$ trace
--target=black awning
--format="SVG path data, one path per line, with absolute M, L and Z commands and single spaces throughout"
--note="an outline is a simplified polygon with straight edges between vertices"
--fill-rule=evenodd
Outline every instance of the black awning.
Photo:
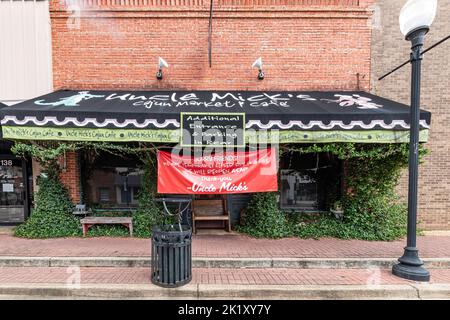
M 0 110 L 3 108 L 7 107 L 7 105 L 2 103 L 1 101 L 0 104 Z M 0 131 L 0 139 L 4 138 L 3 137 L 1 130 Z M 0 127 L 1 129 L 1 124 Z
M 5 108 L 0 109 L 1 125 L 7 130 L 19 126 L 25 128 L 74 129 L 131 130 L 142 132 L 139 130 L 176 130 L 180 128 L 180 113 L 205 113 L 212 114 L 235 113 L 245 113 L 246 129 L 292 131 L 341 131 L 345 132 L 375 130 L 403 131 L 408 130 L 410 119 L 408 106 L 364 92 L 272 92 L 236 91 L 82 91 L 61 90 Z M 429 129 L 432 114 L 421 110 L 421 129 Z M 17 138 L 18 133 L 7 132 L 3 129 L 5 137 Z

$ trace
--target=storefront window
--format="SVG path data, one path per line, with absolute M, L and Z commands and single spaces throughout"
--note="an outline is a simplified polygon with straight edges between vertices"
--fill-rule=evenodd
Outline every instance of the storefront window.
M 281 170 L 281 205 L 283 209 L 318 209 L 318 184 L 315 178 L 306 173 L 304 173 L 292 170 Z
M 341 170 L 341 162 L 333 156 L 328 154 L 303 154 L 294 153 L 283 156 L 280 160 L 280 207 L 287 210 L 310 211 L 315 211 L 328 210 L 329 203 L 340 196 Z
M 83 184 L 85 189 L 86 197 L 86 201 L 90 206 L 102 208 L 121 208 L 136 207 L 138 204 L 138 197 L 140 188 L 142 183 L 143 171 L 140 163 L 137 159 L 115 156 L 107 154 L 103 154 L 98 157 L 92 163 L 84 164 L 83 171 L 89 173 Z
M 99 188 L 99 202 L 108 202 L 110 201 L 110 197 L 109 192 L 110 194 L 110 189 L 108 188 L 103 187 Z

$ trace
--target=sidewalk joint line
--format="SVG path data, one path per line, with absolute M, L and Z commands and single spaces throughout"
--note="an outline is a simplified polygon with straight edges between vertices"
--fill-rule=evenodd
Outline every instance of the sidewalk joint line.
M 417 298 L 420 300 L 424 300 L 421 298 L 420 289 L 414 284 L 407 284 L 410 286 L 415 289 L 417 296 Z

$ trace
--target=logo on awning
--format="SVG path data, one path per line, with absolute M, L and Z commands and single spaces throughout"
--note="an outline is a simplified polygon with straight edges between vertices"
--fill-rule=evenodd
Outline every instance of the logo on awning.
M 84 100 L 88 100 L 94 98 L 102 98 L 106 96 L 104 95 L 93 95 L 88 92 L 90 91 L 79 91 L 78 94 L 63 98 L 60 98 L 59 101 L 53 102 L 42 102 L 45 100 L 40 100 L 33 102 L 38 105 L 59 106 L 65 106 L 72 107 L 79 106 L 79 103 Z

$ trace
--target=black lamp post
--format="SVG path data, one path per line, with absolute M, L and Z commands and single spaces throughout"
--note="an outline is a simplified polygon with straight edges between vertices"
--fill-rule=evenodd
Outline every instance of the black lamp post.
M 407 240 L 407 246 L 405 247 L 403 256 L 398 259 L 399 263 L 393 266 L 392 271 L 394 275 L 407 279 L 417 281 L 429 281 L 430 277 L 430 273 L 423 267 L 423 263 L 419 256 L 416 244 L 417 208 L 418 178 L 419 154 L 420 107 L 420 92 L 421 70 L 422 50 L 425 36 L 428 32 L 429 28 L 435 17 L 437 8 L 437 0 L 409 0 L 402 9 L 400 16 L 400 23 L 401 31 L 412 44 L 411 61 L 412 68 L 411 91 L 410 132 L 409 159 L 408 211 Z

